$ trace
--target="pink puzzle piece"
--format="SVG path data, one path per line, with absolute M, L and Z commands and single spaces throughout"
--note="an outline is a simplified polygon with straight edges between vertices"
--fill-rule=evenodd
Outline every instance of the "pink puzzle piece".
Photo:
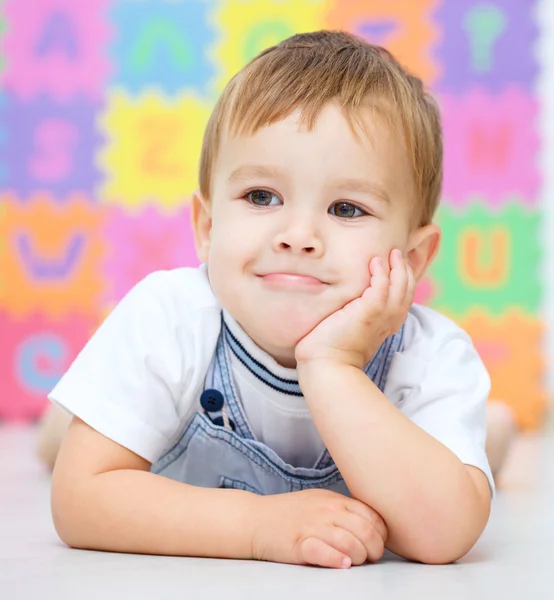
M 190 222 L 190 206 L 182 206 L 176 214 L 161 214 L 156 207 L 150 205 L 147 209 L 137 214 L 128 214 L 118 207 L 111 207 L 108 212 L 104 234 L 108 251 L 104 270 L 108 292 L 107 303 L 117 302 L 136 284 L 147 275 L 156 270 L 198 265 Z
M 539 137 L 536 130 L 537 102 L 532 96 L 517 88 L 510 88 L 499 94 L 489 94 L 478 88 L 461 97 L 445 94 L 440 97 L 445 141 L 444 183 L 443 192 L 448 202 L 458 205 L 464 205 L 477 195 L 491 205 L 499 205 L 514 197 L 530 205 L 537 204 L 540 179 L 536 156 L 539 146 Z
M 0 420 L 17 421 L 31 420 L 40 417 L 48 403 L 46 396 L 66 370 L 90 337 L 98 324 L 99 318 L 67 315 L 60 319 L 52 320 L 43 315 L 35 314 L 23 320 L 14 319 L 0 311 L 0 330 L 2 334 L 0 341 Z
M 105 51 L 110 37 L 110 26 L 105 12 L 110 0 L 98 0 L 83 2 L 72 0 L 7 0 L 4 11 L 6 20 L 9 24 L 1 44 L 2 54 L 8 57 L 3 79 L 5 89 L 27 99 L 41 92 L 47 92 L 58 100 L 64 100 L 79 92 L 94 98 L 100 97 L 108 79 L 109 61 Z

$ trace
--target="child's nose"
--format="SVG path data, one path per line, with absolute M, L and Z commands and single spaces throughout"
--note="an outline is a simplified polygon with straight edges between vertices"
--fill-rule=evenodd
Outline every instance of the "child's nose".
M 290 252 L 296 254 L 308 254 L 314 256 L 322 254 L 324 245 L 322 239 L 313 226 L 306 224 L 302 225 L 298 224 L 288 228 L 277 235 L 274 240 L 274 250 L 281 252 Z
M 299 250 L 300 252 L 304 252 L 308 254 L 313 254 L 316 250 L 315 246 L 302 246 L 302 247 L 289 244 L 285 242 L 280 242 L 279 247 L 280 250 L 293 250 L 291 251 Z

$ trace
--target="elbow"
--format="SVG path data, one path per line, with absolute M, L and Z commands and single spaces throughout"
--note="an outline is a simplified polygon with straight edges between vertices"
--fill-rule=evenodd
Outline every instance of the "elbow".
M 404 532 L 409 532 L 405 538 L 407 542 L 406 547 L 410 555 L 405 557 L 425 564 L 436 565 L 450 564 L 464 557 L 475 545 L 485 529 L 490 515 L 491 500 L 486 481 L 483 492 L 472 487 L 460 496 L 465 500 L 459 503 L 449 502 L 442 503 L 442 508 L 437 506 L 421 515 L 419 526 L 414 529 L 407 526 Z
M 53 506 L 52 509 L 52 517 L 55 530 L 58 536 L 62 542 L 71 548 L 82 549 L 83 545 L 78 535 L 75 535 L 78 530 L 77 526 L 71 520 L 68 515 Z
M 465 556 L 478 541 L 486 526 L 489 512 L 487 510 L 473 514 L 472 518 L 446 519 L 442 521 L 435 519 L 435 522 L 427 522 L 427 526 L 409 530 L 395 540 L 390 540 L 392 543 L 389 549 L 409 560 L 431 565 L 444 565 L 453 563 Z
M 434 545 L 436 546 L 417 549 L 409 559 L 423 564 L 432 565 L 445 565 L 453 563 L 460 559 L 467 554 L 474 544 L 473 543 L 468 546 L 464 545 L 454 545 L 450 544 L 447 546 Z
M 84 547 L 83 541 L 79 535 L 79 523 L 72 514 L 72 511 L 62 503 L 52 500 L 51 511 L 54 528 L 58 536 L 63 543 L 72 548 L 83 549 Z
M 465 556 L 474 546 L 479 539 L 487 523 L 479 519 L 471 523 L 466 522 L 460 527 L 441 527 L 441 531 L 435 531 L 429 530 L 421 535 L 418 541 L 411 546 L 405 557 L 424 564 L 435 565 L 444 565 L 453 563 Z
M 87 549 L 86 537 L 84 534 L 84 522 L 86 510 L 86 504 L 83 500 L 79 492 L 79 488 L 70 489 L 65 486 L 56 485 L 56 480 L 54 477 L 51 493 L 51 512 L 53 524 L 56 532 L 61 541 L 71 548 L 83 549 Z
M 405 539 L 401 540 L 389 539 L 387 546 L 389 550 L 408 560 L 429 565 L 443 565 L 450 564 L 457 561 L 468 553 L 474 545 L 479 536 L 464 539 L 432 535 L 428 531 L 425 536 L 411 542 Z

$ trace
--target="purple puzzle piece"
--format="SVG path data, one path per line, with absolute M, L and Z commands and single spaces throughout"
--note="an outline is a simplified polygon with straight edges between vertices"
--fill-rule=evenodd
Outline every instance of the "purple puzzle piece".
M 88 197 L 93 197 L 101 178 L 101 171 L 94 166 L 94 158 L 103 138 L 96 129 L 95 122 L 101 107 L 99 103 L 80 97 L 66 103 L 57 103 L 46 97 L 40 97 L 28 102 L 17 101 L 12 94 L 6 94 L 4 112 L 5 116 L 6 144 L 0 159 L 6 166 L 5 187 L 14 192 L 17 197 L 23 198 L 38 191 L 48 191 L 55 198 L 60 200 L 73 192 L 82 192 Z
M 492 91 L 500 91 L 507 85 L 517 83 L 530 92 L 538 71 L 538 67 L 533 55 L 534 42 L 538 34 L 538 29 L 533 20 L 533 12 L 536 3 L 532 0 L 505 0 L 501 1 L 458 0 L 449 2 L 443 1 L 433 17 L 442 31 L 442 41 L 434 46 L 433 53 L 441 67 L 442 74 L 438 79 L 434 87 L 439 91 L 456 92 L 466 91 L 475 84 L 479 84 Z

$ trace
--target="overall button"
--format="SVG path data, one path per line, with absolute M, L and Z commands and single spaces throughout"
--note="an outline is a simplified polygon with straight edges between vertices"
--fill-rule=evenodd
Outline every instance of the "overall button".
M 224 398 L 221 392 L 215 389 L 206 389 L 201 395 L 200 399 L 200 403 L 203 409 L 207 412 L 217 412 L 221 410 L 224 404 Z

